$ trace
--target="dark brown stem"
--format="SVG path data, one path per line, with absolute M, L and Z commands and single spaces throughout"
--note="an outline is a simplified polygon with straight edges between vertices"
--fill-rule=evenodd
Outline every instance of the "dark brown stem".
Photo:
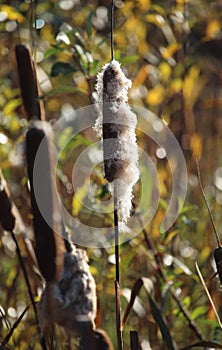
M 115 3 L 114 5 L 114 0 L 112 0 L 111 5 L 111 35 L 110 33 L 111 37 L 110 39 L 111 41 L 111 60 L 115 59 L 114 58 L 114 37 L 113 39 L 114 31 L 114 9 Z
M 130 331 L 130 340 L 131 350 L 139 350 L 139 346 L 138 333 L 135 331 Z
M 114 219 L 115 239 L 115 261 L 116 265 L 115 288 L 116 309 L 116 329 L 118 346 L 118 350 L 122 350 L 123 348 L 122 334 L 121 325 L 121 315 L 120 294 L 119 288 L 120 284 L 120 271 L 119 262 L 120 258 L 119 253 L 119 233 L 118 216 L 117 201 L 115 189 L 114 190 Z
M 23 272 L 24 277 L 27 287 L 29 295 L 33 308 L 37 324 L 38 331 L 40 336 L 40 340 L 42 347 L 43 350 L 47 350 L 46 343 L 41 331 L 38 315 L 36 307 L 36 304 L 33 295 L 31 286 L 26 268 L 24 263 L 19 245 L 14 232 L 10 230 L 11 236 L 16 246 L 16 250 L 20 264 L 21 267 Z

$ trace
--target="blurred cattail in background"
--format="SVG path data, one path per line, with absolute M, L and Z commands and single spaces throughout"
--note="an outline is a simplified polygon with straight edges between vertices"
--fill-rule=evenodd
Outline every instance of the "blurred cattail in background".
M 55 180 L 56 163 L 56 159 L 51 126 L 47 122 L 35 121 L 26 134 L 26 148 L 27 168 L 30 187 L 31 204 L 32 208 L 34 233 L 35 237 L 35 251 L 40 270 L 46 281 L 50 281 L 59 278 L 62 272 L 63 264 L 63 257 L 65 249 L 62 233 L 62 221 L 57 196 L 57 192 Z M 38 150 L 38 163 L 36 157 Z
M 43 102 L 40 98 L 40 90 L 37 79 L 35 65 L 33 60 L 31 51 L 29 47 L 22 44 L 18 44 L 20 45 L 16 45 L 15 50 L 18 72 L 19 80 L 21 92 L 22 97 L 27 119 L 34 119 L 45 120 L 45 113 L 44 109 Z
M 15 217 L 13 213 L 12 203 L 7 185 L 2 173 L 1 168 L 0 171 L 0 224 L 2 225 L 3 229 L 9 231 L 13 231 L 15 224 Z
M 121 69 L 120 64 L 115 60 L 113 60 L 104 66 L 101 73 L 98 74 L 96 87 L 98 95 L 98 104 L 99 116 L 95 124 L 94 128 L 98 136 L 102 137 L 103 141 L 104 165 L 105 178 L 111 183 L 110 187 L 116 197 L 118 214 L 119 221 L 125 223 L 130 216 L 133 195 L 132 194 L 133 187 L 139 178 L 139 171 L 137 166 L 138 160 L 138 153 L 135 130 L 137 119 L 136 115 L 132 112 L 128 103 L 128 90 L 131 86 L 131 81 L 126 77 Z

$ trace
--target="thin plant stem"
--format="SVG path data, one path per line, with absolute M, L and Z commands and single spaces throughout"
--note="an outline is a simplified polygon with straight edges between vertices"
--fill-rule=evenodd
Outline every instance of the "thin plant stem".
M 16 321 L 11 328 L 9 332 L 3 340 L 0 345 L 0 350 L 4 350 L 7 348 L 5 348 L 12 336 L 14 332 L 22 320 L 23 316 L 24 317 L 31 305 L 28 305 Z
M 118 350 L 122 350 L 123 348 L 122 334 L 121 325 L 121 314 L 120 293 L 120 289 L 119 291 L 120 283 L 120 268 L 119 263 L 120 259 L 119 248 L 119 225 L 118 218 L 117 199 L 117 195 L 114 187 L 114 219 L 115 239 L 115 267 L 116 265 L 115 274 L 116 274 L 115 279 L 115 291 L 116 311 L 116 330 L 117 336 Z
M 204 191 L 201 179 L 200 169 L 198 160 L 196 158 L 196 163 L 198 179 L 200 188 L 206 205 L 210 218 L 211 222 L 216 238 L 218 246 L 219 249 L 221 247 L 220 240 L 219 236 L 217 232 L 216 225 L 215 227 L 213 216 L 211 210 L 207 201 L 206 195 Z
M 111 38 L 110 36 L 111 44 L 111 60 L 114 60 L 114 6 L 115 8 L 114 0 L 112 0 L 111 3 Z
M 208 298 L 213 309 L 216 317 L 219 324 L 220 328 L 222 328 L 222 323 L 216 308 L 214 303 L 209 292 L 203 277 L 200 270 L 197 262 L 195 262 L 195 265 L 198 275 L 203 286 Z
M 41 331 L 38 315 L 36 307 L 36 304 L 33 295 L 31 286 L 26 268 L 24 263 L 19 245 L 14 232 L 10 230 L 11 236 L 16 246 L 16 250 L 19 260 L 23 273 L 24 277 L 27 287 L 29 295 L 33 308 L 37 324 L 37 326 L 40 338 L 40 342 L 43 350 L 47 350 L 46 343 Z
M 116 268 L 115 270 L 116 274 L 115 278 L 118 283 L 119 285 L 120 283 L 120 273 L 119 262 L 120 258 L 119 253 L 119 235 L 118 218 L 118 213 L 117 209 L 114 204 L 114 220 L 115 238 L 115 258 Z M 115 202 L 115 199 L 114 200 Z
M 187 320 L 190 328 L 196 335 L 198 339 L 202 340 L 204 338 L 203 337 L 200 330 L 199 330 L 198 326 L 195 321 L 191 319 L 191 316 L 188 310 L 184 307 L 175 290 L 173 286 L 170 286 L 169 290 L 172 296 L 176 302 L 180 310 L 183 315 Z M 161 279 L 165 282 L 167 281 L 165 274 L 163 270 L 160 258 L 157 251 L 156 250 L 152 240 L 149 234 L 145 228 L 144 229 L 145 226 L 141 217 L 137 217 L 143 229 L 144 238 L 148 248 L 152 251 L 155 261 L 157 265 L 157 270 Z

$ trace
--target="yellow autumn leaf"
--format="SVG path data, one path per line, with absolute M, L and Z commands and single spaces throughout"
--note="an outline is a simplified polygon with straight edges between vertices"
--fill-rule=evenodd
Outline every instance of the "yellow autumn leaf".
M 161 103 L 163 103 L 162 102 L 164 98 L 164 88 L 160 85 L 158 85 L 148 92 L 146 99 L 147 103 L 151 105 L 155 106 Z
M 10 20 L 20 22 L 18 23 L 22 23 L 25 19 L 26 18 L 13 7 L 8 5 L 2 5 L 1 7 L 0 5 L 0 10 L 1 12 L 5 12 L 7 14 L 7 18 Z
M 177 78 L 173 80 L 172 80 L 169 87 L 168 92 L 169 96 L 173 96 L 173 95 L 178 93 L 182 90 L 183 84 L 183 82 L 181 78 Z
M 139 86 L 143 84 L 147 77 L 148 69 L 148 65 L 144 65 L 139 71 L 134 80 L 132 86 L 134 88 Z
M 144 11 L 149 9 L 151 5 L 151 0 L 138 0 L 138 5 L 142 11 L 143 9 Z
M 8 102 L 3 109 L 3 114 L 5 115 L 9 115 L 14 113 L 16 109 L 16 108 L 20 106 L 22 102 L 21 98 L 15 98 L 17 99 L 13 99 Z
M 205 85 L 207 81 L 206 77 L 201 75 L 201 73 L 200 68 L 194 65 L 190 69 L 185 78 L 183 82 L 183 91 L 184 101 L 186 106 L 189 106 L 189 109 L 193 109 L 192 108 L 200 94 L 201 91 Z
M 74 217 L 78 216 L 78 215 L 80 211 L 83 206 L 83 201 L 86 196 L 87 192 L 87 187 L 84 183 L 83 186 L 78 189 L 73 197 L 72 204 L 72 213 L 74 216 Z
M 167 60 L 173 56 L 179 49 L 181 46 L 180 44 L 175 42 L 176 43 L 173 43 L 169 44 L 166 48 L 162 49 L 162 52 L 161 53 L 163 58 Z
M 165 20 L 161 15 L 157 14 L 150 14 L 145 17 L 147 21 L 147 22 L 152 23 L 159 27 L 161 27 L 165 24 Z
M 190 144 L 190 146 L 192 154 L 193 159 L 195 159 L 199 160 L 201 158 L 202 152 L 202 138 L 200 134 L 194 133 L 195 134 L 191 135 Z
M 186 100 L 190 100 L 192 97 L 193 90 L 196 83 L 198 77 L 200 73 L 200 68 L 196 66 L 192 66 L 189 71 L 184 80 L 183 85 L 183 92 L 185 99 Z
M 206 39 L 210 39 L 214 38 L 216 34 L 220 32 L 221 27 L 219 21 L 215 19 L 210 21 L 209 22 L 206 29 Z
M 176 0 L 176 3 L 179 5 L 183 5 L 189 2 L 187 1 L 189 0 Z
M 159 72 L 161 81 L 167 82 L 166 81 L 170 78 L 172 71 L 172 69 L 170 65 L 166 62 L 161 62 L 159 66 Z

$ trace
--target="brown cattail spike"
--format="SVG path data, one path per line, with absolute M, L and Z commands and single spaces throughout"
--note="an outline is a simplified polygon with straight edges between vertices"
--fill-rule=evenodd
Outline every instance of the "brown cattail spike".
M 21 44 L 18 44 L 15 49 L 18 71 L 21 93 L 26 114 L 28 120 L 33 119 L 45 120 L 45 115 L 43 102 L 40 98 L 40 89 L 38 85 L 35 66 L 32 58 L 31 51 L 29 47 Z
M 55 173 L 56 165 L 56 161 L 52 137 L 52 131 L 50 125 L 45 122 L 36 121 L 26 134 L 26 148 L 27 166 L 30 188 L 31 203 L 33 215 L 33 221 L 35 240 L 35 251 L 40 270 L 44 278 L 49 281 L 59 278 L 63 268 L 63 258 L 65 250 L 62 234 L 62 221 L 58 202 L 56 185 L 52 180 Z M 36 162 L 36 156 L 39 149 L 38 158 L 38 162 Z
M 0 168 L 0 223 L 2 226 L 4 230 L 13 231 L 15 224 L 15 218 L 12 212 L 12 203 L 10 197 L 9 190 L 8 190 L 6 182 Z

